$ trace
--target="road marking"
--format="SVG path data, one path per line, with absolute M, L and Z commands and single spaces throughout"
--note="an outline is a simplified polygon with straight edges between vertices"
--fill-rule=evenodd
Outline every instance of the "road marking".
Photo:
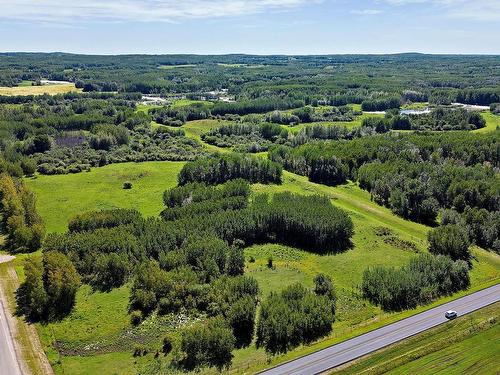
M 463 312 L 459 316 L 465 315 L 471 312 L 499 301 L 500 297 L 499 289 L 500 283 L 493 286 L 445 303 L 425 311 L 404 319 L 333 345 L 297 359 L 285 363 L 261 372 L 262 375 L 269 374 L 282 370 L 284 371 L 279 374 L 289 374 L 302 373 L 303 370 L 313 367 L 335 357 L 344 355 L 361 347 L 366 346 L 368 351 L 366 350 L 358 355 L 354 354 L 353 358 L 347 360 L 332 366 L 326 364 L 320 372 L 323 372 L 346 363 L 387 346 L 425 331 L 447 322 L 446 318 L 439 319 L 444 310 L 448 310 L 447 306 L 454 306 L 463 301 L 464 303 L 454 308 L 459 312 Z M 416 326 L 428 321 L 430 325 L 422 327 L 401 338 L 397 336 L 404 330 L 408 330 L 412 326 Z M 321 357 L 298 366 L 289 370 L 285 370 L 288 365 L 319 355 Z M 336 347 L 341 346 L 364 339 L 366 336 L 366 340 L 336 352 L 328 353 Z M 389 339 L 387 343 L 374 349 L 368 350 L 375 344 L 385 339 Z M 497 298 L 488 303 L 481 305 L 481 301 L 498 294 Z M 308 374 L 316 373 L 313 371 L 309 371 Z M 415 318 L 419 319 L 416 321 L 410 321 Z M 396 329 L 390 330 L 392 326 Z M 368 337 L 373 334 L 375 337 Z

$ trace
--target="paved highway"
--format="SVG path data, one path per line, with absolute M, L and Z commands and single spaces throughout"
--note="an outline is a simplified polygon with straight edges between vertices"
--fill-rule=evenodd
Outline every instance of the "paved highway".
M 0 375 L 21 375 L 22 373 L 18 361 L 14 345 L 14 339 L 12 333 L 13 318 L 10 313 L 7 307 L 7 302 L 5 298 L 5 295 L 0 288 Z M 14 258 L 10 256 L 0 255 L 0 263 L 10 261 Z M 0 275 L 0 277 L 8 277 L 5 275 Z
M 262 372 L 261 375 L 304 374 L 310 375 L 321 373 L 394 343 L 446 322 L 444 315 L 447 310 L 455 310 L 460 316 L 494 303 L 500 301 L 500 283 L 494 286 L 455 300 L 402 320 L 319 351 Z

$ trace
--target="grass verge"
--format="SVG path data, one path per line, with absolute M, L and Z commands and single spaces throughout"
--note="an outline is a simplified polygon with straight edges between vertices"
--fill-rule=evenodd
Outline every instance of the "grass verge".
M 43 351 L 34 326 L 27 324 L 22 318 L 14 317 L 15 327 L 15 337 L 16 343 L 20 350 L 22 359 L 26 369 L 31 374 L 36 375 L 40 374 L 49 375 L 53 373 Z M 0 287 L 2 290 L 2 295 L 10 312 L 14 313 L 16 307 L 15 296 L 15 292 L 19 285 L 19 279 L 17 274 L 17 270 L 15 266 L 19 261 L 13 261 L 5 263 L 0 263 Z
M 355 361 L 331 372 L 337 374 L 407 374 L 411 373 L 420 374 L 461 374 L 465 373 L 484 374 L 497 374 L 498 364 L 496 360 L 498 353 L 498 343 L 500 339 L 499 311 L 500 303 L 496 303 L 410 338 L 395 344 Z

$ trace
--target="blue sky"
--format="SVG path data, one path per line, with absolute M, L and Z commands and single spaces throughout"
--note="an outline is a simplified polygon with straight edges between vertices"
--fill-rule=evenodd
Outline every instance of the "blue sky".
M 57 51 L 100 54 L 137 53 L 189 53 L 208 54 L 231 53 L 275 54 L 393 53 L 404 52 L 445 53 L 479 53 L 500 54 L 500 0 L 286 0 L 0 0 L 0 51 Z

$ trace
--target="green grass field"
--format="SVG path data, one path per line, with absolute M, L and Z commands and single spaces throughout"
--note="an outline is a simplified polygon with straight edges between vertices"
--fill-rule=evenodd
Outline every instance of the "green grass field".
M 245 249 L 247 273 L 259 280 L 263 299 L 272 290 L 278 290 L 289 284 L 298 281 L 312 286 L 312 279 L 319 271 L 331 275 L 335 281 L 338 297 L 337 321 L 330 336 L 312 345 L 300 347 L 284 355 L 268 359 L 265 352 L 252 347 L 235 351 L 234 365 L 229 373 L 253 373 L 267 366 L 300 356 L 400 319 L 429 307 L 423 307 L 399 313 L 387 313 L 361 299 L 358 290 L 363 270 L 370 265 L 379 264 L 399 266 L 417 253 L 426 251 L 426 235 L 429 227 L 404 220 L 372 202 L 368 193 L 352 183 L 336 187 L 330 187 L 310 182 L 304 177 L 285 172 L 283 185 L 253 185 L 252 191 L 272 193 L 286 190 L 302 194 L 320 193 L 329 196 L 334 204 L 347 210 L 354 222 L 355 232 L 352 249 L 336 255 L 319 255 L 277 244 L 256 245 Z M 142 324 L 141 340 L 146 340 L 153 351 L 145 357 L 138 359 L 132 358 L 133 343 L 124 339 L 131 328 L 128 319 L 128 286 L 113 290 L 109 293 L 92 293 L 86 285 L 78 291 L 76 308 L 69 316 L 60 322 L 38 327 L 43 343 L 57 373 L 82 373 L 79 369 L 86 368 L 89 374 L 108 373 L 107 363 L 121 363 L 120 373 L 148 372 L 145 368 L 147 362 L 155 363 L 154 350 L 159 348 L 161 336 L 156 338 L 153 334 L 169 332 L 169 322 L 159 322 L 153 317 Z M 115 164 L 74 175 L 44 176 L 27 180 L 28 186 L 37 193 L 39 211 L 46 222 L 49 231 L 64 231 L 68 218 L 83 210 L 118 207 L 135 207 L 145 215 L 157 215 L 162 208 L 161 194 L 164 190 L 176 184 L 176 176 L 183 163 L 165 162 Z M 500 257 L 474 247 L 476 259 L 471 274 L 473 291 L 499 281 Z M 134 188 L 128 191 L 121 188 L 124 180 L 131 180 Z M 210 125 L 200 121 L 192 131 L 201 131 Z M 389 228 L 392 232 L 389 238 L 380 234 L 380 227 Z M 273 257 L 274 269 L 267 268 L 267 258 Z M 60 343 L 59 354 L 53 347 L 52 342 Z M 451 299 L 444 298 L 429 306 Z
M 178 108 L 192 105 L 197 104 L 202 104 L 204 108 L 209 108 L 213 107 L 214 103 L 209 101 L 196 100 L 186 99 L 180 99 L 175 101 L 174 101 L 172 105 L 172 108 Z
M 201 120 L 191 121 L 182 126 L 182 129 L 184 129 L 186 136 L 195 140 L 202 144 L 208 151 L 215 152 L 228 152 L 231 150 L 227 148 L 223 148 L 213 145 L 207 144 L 201 140 L 201 135 L 206 132 L 221 125 L 229 123 L 229 121 L 208 119 L 206 120 Z
M 500 115 L 496 115 L 490 112 L 482 112 L 481 114 L 483 118 L 484 118 L 486 122 L 486 126 L 485 127 L 480 129 L 474 130 L 474 132 L 482 133 L 486 133 L 494 131 L 498 128 L 500 127 Z
M 137 104 L 136 107 L 135 112 L 139 113 L 140 112 L 147 114 L 148 114 L 149 110 L 155 108 L 160 108 L 163 106 L 159 105 L 151 105 L 141 104 Z
M 500 340 L 500 332 L 499 315 L 500 303 L 496 303 L 425 332 L 367 356 L 338 371 L 333 371 L 334 374 L 430 374 L 480 374 L 489 375 L 498 374 L 498 344 Z
M 401 109 L 413 110 L 422 109 L 429 107 L 429 103 L 427 102 L 416 102 L 414 103 L 407 103 L 401 106 Z
M 253 373 L 270 365 L 297 357 L 403 318 L 426 308 L 421 306 L 415 310 L 398 313 L 385 313 L 377 307 L 365 302 L 359 295 L 358 289 L 363 271 L 367 266 L 377 264 L 399 266 L 417 252 L 425 252 L 428 227 L 402 219 L 372 202 L 368 193 L 352 183 L 336 187 L 330 187 L 309 182 L 306 177 L 284 172 L 284 182 L 281 186 L 255 184 L 252 191 L 272 193 L 284 190 L 302 194 L 320 193 L 329 196 L 334 204 L 348 211 L 355 225 L 353 248 L 341 254 L 321 256 L 278 244 L 256 245 L 245 249 L 247 273 L 259 280 L 263 299 L 271 290 L 278 290 L 294 282 L 300 282 L 310 286 L 315 275 L 320 272 L 331 275 L 335 282 L 338 295 L 337 319 L 332 335 L 315 344 L 298 348 L 284 355 L 269 359 L 265 352 L 251 347 L 235 351 L 233 366 L 229 373 Z M 176 177 L 183 163 L 165 162 L 115 164 L 76 175 L 44 176 L 26 180 L 29 187 L 37 193 L 39 210 L 46 222 L 49 231 L 65 231 L 69 217 L 85 210 L 120 207 L 138 208 L 144 215 L 157 215 L 162 208 L 161 194 L 164 190 L 176 185 Z M 128 286 L 106 294 L 91 293 L 88 287 L 82 287 L 77 296 L 76 309 L 62 322 L 38 327 L 50 359 L 57 373 L 82 373 L 79 369 L 84 368 L 94 373 L 108 373 L 106 363 L 120 363 L 123 373 L 147 372 L 147 363 L 155 362 L 152 353 L 141 359 L 134 359 L 131 354 L 132 344 L 120 338 L 131 329 L 127 312 Z M 500 260 L 498 256 L 474 247 L 476 259 L 471 275 L 473 291 L 499 281 Z M 187 136 L 201 142 L 201 134 L 224 123 L 216 120 L 190 121 L 183 126 Z M 168 332 L 168 326 L 158 326 L 153 319 L 144 329 L 144 336 L 149 337 L 153 328 L 157 332 Z M 64 343 L 64 348 L 77 348 L 74 354 L 67 350 L 61 355 L 51 346 L 54 341 Z M 124 180 L 132 180 L 133 190 L 122 190 Z M 391 238 L 379 235 L 382 227 L 392 230 Z M 206 150 L 223 152 L 228 150 L 205 144 Z M 82 356 L 79 349 L 101 347 Z M 274 269 L 269 269 L 266 263 L 269 257 L 273 257 Z M 153 347 L 159 348 L 160 338 L 149 343 Z M 444 298 L 431 305 L 435 305 L 450 298 Z M 206 373 L 217 373 L 208 369 Z
M 25 179 L 27 186 L 36 193 L 39 212 L 45 221 L 48 232 L 61 232 L 66 230 L 68 220 L 74 215 L 83 211 L 115 208 L 119 207 L 136 208 L 145 216 L 158 215 L 162 206 L 162 191 L 177 185 L 177 176 L 184 163 L 180 162 L 148 162 L 146 163 L 133 163 L 113 164 L 99 168 L 95 168 L 90 171 L 72 175 L 59 175 L 53 176 L 39 175 L 34 178 Z M 132 182 L 133 188 L 129 190 L 123 190 L 123 184 L 126 180 Z

